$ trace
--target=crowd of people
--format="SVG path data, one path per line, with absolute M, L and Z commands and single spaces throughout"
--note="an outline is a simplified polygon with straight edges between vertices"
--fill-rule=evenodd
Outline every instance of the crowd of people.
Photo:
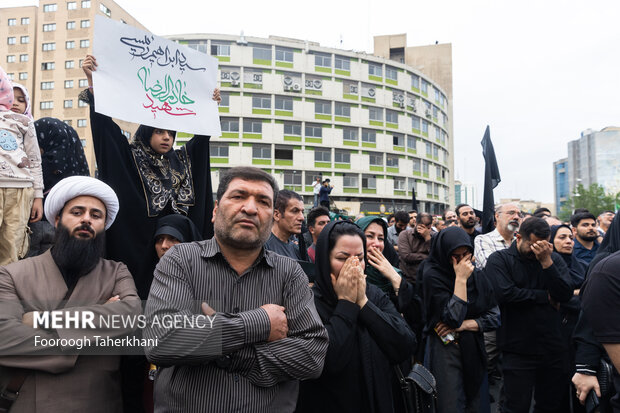
M 62 121 L 50 118 L 32 119 L 27 88 L 10 82 L 0 69 L 0 369 L 0 411 L 179 412 L 409 412 L 411 393 L 404 392 L 399 379 L 417 365 L 423 365 L 434 375 L 437 397 L 427 411 L 452 412 L 548 412 L 578 412 L 597 404 L 602 411 L 620 411 L 612 378 L 600 374 L 620 366 L 619 272 L 620 218 L 612 211 L 578 210 L 564 223 L 543 207 L 528 215 L 512 202 L 495 207 L 495 229 L 482 235 L 475 209 L 463 203 L 437 217 L 415 210 L 345 219 L 330 212 L 331 182 L 317 178 L 310 211 L 301 195 L 279 187 L 272 175 L 253 167 L 234 167 L 222 174 L 213 199 L 210 175 L 209 136 L 196 136 L 179 150 L 173 149 L 176 132 L 142 124 L 129 142 L 112 119 L 96 111 L 92 78 L 98 62 L 88 55 L 82 65 L 90 86 L 79 96 L 88 103 L 99 179 L 91 177 L 77 133 Z M 71 346 L 40 347 L 35 341 L 98 337 L 103 331 L 112 338 L 131 334 L 131 328 L 40 328 L 35 313 L 60 309 L 86 311 L 101 315 L 145 316 L 150 322 L 163 315 L 175 317 L 207 316 L 210 326 L 191 328 L 148 322 L 138 334 L 146 340 L 142 355 L 84 355 Z M 212 99 L 221 100 L 217 88 Z

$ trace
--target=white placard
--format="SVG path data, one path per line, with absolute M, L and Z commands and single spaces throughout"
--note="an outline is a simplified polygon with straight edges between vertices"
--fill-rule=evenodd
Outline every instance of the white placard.
M 188 133 L 215 136 L 222 136 L 217 104 L 211 97 L 216 86 L 218 64 L 215 58 L 128 25 L 97 15 L 95 19 L 94 46 L 93 53 L 99 65 L 93 75 L 96 111 L 109 116 L 131 122 Z

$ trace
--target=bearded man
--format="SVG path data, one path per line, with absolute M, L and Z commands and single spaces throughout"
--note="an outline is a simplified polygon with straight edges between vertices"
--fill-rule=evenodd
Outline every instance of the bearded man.
M 100 320 L 113 316 L 136 317 L 140 314 L 141 306 L 132 277 L 124 264 L 104 259 L 105 231 L 114 221 L 119 208 L 117 196 L 108 185 L 92 177 L 74 176 L 62 180 L 50 191 L 45 204 L 45 214 L 49 222 L 55 224 L 55 243 L 52 249 L 41 255 L 0 267 L 0 366 L 6 367 L 0 375 L 0 411 L 49 413 L 74 411 L 109 412 L 122 410 L 121 387 L 119 372 L 120 359 L 118 355 L 93 356 L 79 354 L 80 343 L 91 344 L 101 337 L 116 338 L 125 336 L 131 329 L 106 329 Z M 66 321 L 59 326 L 39 326 L 35 321 L 34 313 L 61 310 Z M 94 315 L 94 329 L 68 323 L 67 314 L 79 315 L 87 313 Z

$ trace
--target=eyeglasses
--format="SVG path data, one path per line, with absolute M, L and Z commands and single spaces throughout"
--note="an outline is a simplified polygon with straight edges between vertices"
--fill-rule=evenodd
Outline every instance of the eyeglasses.
M 513 211 L 502 211 L 502 213 L 503 213 L 510 216 L 517 216 L 522 218 L 523 216 L 520 211 L 516 210 L 511 210 Z

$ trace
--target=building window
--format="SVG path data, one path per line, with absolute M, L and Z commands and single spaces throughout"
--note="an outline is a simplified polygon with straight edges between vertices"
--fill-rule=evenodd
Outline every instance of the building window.
M 276 47 L 275 58 L 276 61 L 284 62 L 293 63 L 293 61 L 294 53 L 292 49 L 284 48 L 280 47 Z
M 53 51 L 56 49 L 55 44 L 56 43 L 43 43 L 42 46 L 42 50 L 45 51 Z
M 82 1 L 81 2 L 81 8 L 90 8 L 91 6 L 91 1 L 89 0 L 84 0 Z
M 53 12 L 57 11 L 57 4 L 47 4 L 43 6 L 43 12 Z
M 405 191 L 406 189 L 406 180 L 402 178 L 395 178 L 394 181 L 394 190 Z
M 338 101 L 335 105 L 335 115 L 338 116 L 350 118 L 351 116 L 351 107 L 349 104 L 343 103 L 338 103 Z
M 335 58 L 335 68 L 341 70 L 350 71 L 350 61 L 348 57 L 345 57 L 336 55 Z
M 255 133 L 259 134 L 262 133 L 262 121 L 260 120 L 248 119 L 244 119 L 243 124 L 243 132 L 246 133 Z
M 222 132 L 239 132 L 239 119 L 237 118 L 221 118 L 221 126 Z
M 420 173 L 421 169 L 421 163 L 420 159 L 414 158 L 413 161 L 413 171 L 419 173 Z
M 254 46 L 253 49 L 253 59 L 263 60 L 267 60 L 271 61 L 272 57 L 272 53 L 271 48 L 270 46 L 264 46 L 260 45 L 262 46 Z
M 387 167 L 398 168 L 399 164 L 399 160 L 398 156 L 390 155 L 386 155 L 386 165 Z
M 8 26 L 13 26 L 17 25 L 17 19 L 13 18 L 9 18 L 11 19 L 8 19 Z
M 27 54 L 21 54 L 20 57 L 20 62 L 28 62 L 29 60 L 29 55 Z
M 75 29 L 76 25 L 76 22 L 74 21 L 68 21 L 66 24 L 66 28 L 67 30 L 71 30 Z M 66 43 L 68 43 L 67 41 Z
M 331 67 L 331 55 L 325 54 L 317 54 L 319 53 L 315 54 L 315 66 L 326 67 L 332 68 Z
M 376 143 L 376 130 L 364 129 L 362 131 L 362 142 L 371 143 Z
M 290 147 L 288 148 L 280 148 L 276 147 L 274 151 L 274 157 L 275 159 L 284 160 L 293 160 L 293 151 Z
M 419 89 L 419 85 L 420 79 L 418 75 L 412 74 L 411 75 L 411 84 L 413 88 Z
M 396 68 L 388 66 L 386 66 L 386 73 L 385 75 L 386 79 L 390 79 L 396 81 L 398 78 L 398 72 Z
M 66 41 L 65 44 L 66 49 L 74 49 L 75 47 L 75 41 Z
M 79 86 L 80 88 L 84 87 L 88 87 L 88 80 L 86 79 L 80 79 L 79 82 Z
M 85 119 L 78 119 L 77 126 L 80 127 L 86 127 L 87 125 L 87 120 Z
M 229 44 L 225 44 L 215 43 L 212 42 L 211 47 L 211 55 L 216 56 L 230 56 L 230 46 Z
M 81 20 L 80 27 L 82 28 L 86 28 L 90 27 L 90 20 Z
M 302 182 L 302 177 L 301 173 L 292 171 L 288 171 L 284 173 L 284 185 L 287 186 L 301 186 Z
M 260 145 L 256 144 L 252 146 L 252 155 L 253 159 L 271 159 L 271 145 Z
M 318 114 L 331 115 L 332 111 L 331 110 L 331 102 L 323 101 L 317 101 L 319 100 L 315 101 L 315 114 Z
M 375 76 L 382 77 L 382 67 L 380 64 L 376 64 L 370 63 L 368 65 L 369 75 Z
M 64 120 L 64 123 L 68 125 L 68 126 L 72 126 L 72 120 Z
M 439 155 L 439 147 L 435 145 L 433 145 L 433 157 L 437 159 L 438 159 Z
M 28 44 L 29 42 L 29 36 L 21 36 L 20 39 L 20 43 L 23 44 Z
M 428 82 L 422 79 L 421 84 L 422 84 L 421 91 L 426 94 L 428 93 Z
M 89 46 L 89 40 L 87 39 L 83 39 L 85 40 L 80 40 L 80 48 L 88 48 Z
M 398 124 L 398 113 L 395 111 L 386 109 L 386 122 L 394 124 Z
M 12 81 L 14 80 L 14 73 L 7 73 L 7 78 Z
M 358 175 L 346 174 L 344 175 L 343 176 L 343 187 L 346 188 L 358 188 Z
M 73 106 L 73 100 L 69 99 L 70 100 L 64 100 L 63 105 L 64 108 L 72 108 Z
M 426 155 L 428 156 L 432 156 L 432 144 L 428 142 L 425 143 L 426 151 Z
M 279 96 L 275 96 L 275 109 L 278 110 L 289 111 L 293 111 L 293 99 L 289 97 Z
M 341 163 L 350 164 L 351 162 L 351 156 L 350 152 L 346 151 L 339 150 L 335 150 L 335 154 L 334 158 L 336 163 Z
M 104 14 L 109 17 L 111 16 L 111 11 L 102 3 L 100 3 L 100 11 Z
M 12 63 L 16 61 L 16 56 L 14 55 L 7 55 L 7 63 Z
M 363 176 L 362 181 L 362 187 L 366 189 L 376 189 L 376 177 L 372 176 Z
M 295 122 L 287 122 L 285 123 L 284 124 L 284 135 L 297 136 L 301 136 L 301 123 Z
M 423 174 L 429 174 L 429 169 L 430 163 L 425 161 L 422 161 L 422 170 Z
M 68 69 L 73 69 L 75 67 L 74 62 L 73 60 L 67 60 L 69 61 L 65 61 L 65 68 Z
M 15 45 L 16 43 L 16 37 L 8 37 L 7 40 L 7 44 L 10 45 Z
M 322 126 L 318 125 L 306 124 L 305 131 L 305 136 L 308 137 L 322 137 Z
M 412 116 L 412 128 L 416 130 L 420 130 L 420 118 L 416 116 Z
M 45 110 L 49 109 L 53 109 L 53 101 L 42 101 L 40 104 L 40 109 Z
M 383 155 L 382 153 L 370 152 L 369 155 L 369 164 L 375 166 L 383 166 Z
M 28 73 L 26 72 L 20 72 L 19 75 L 19 80 L 27 80 L 28 78 Z
M 77 8 L 77 3 L 74 1 L 67 3 L 67 10 L 76 10 Z
M 41 82 L 41 89 L 44 90 L 49 90 L 54 89 L 54 82 L 52 81 L 49 81 L 45 82 Z
M 64 83 L 64 89 L 73 88 L 74 84 L 74 81 L 72 80 L 65 80 Z
M 331 150 L 327 149 L 315 149 L 315 162 L 331 162 Z
M 87 107 L 88 105 L 87 103 L 79 99 L 78 100 L 78 107 L 82 108 L 83 107 Z
M 229 107 L 230 105 L 230 97 L 229 93 L 223 92 L 222 91 L 220 95 L 221 97 L 220 107 Z
M 381 108 L 373 107 L 369 107 L 369 118 L 370 120 L 379 121 L 383 121 L 383 109 Z
M 46 70 L 51 70 L 55 69 L 55 63 L 53 62 L 44 62 L 46 63 L 42 63 L 42 65 L 41 70 L 45 71 Z
M 255 109 L 271 109 L 271 97 L 268 95 L 253 95 L 252 98 L 252 107 Z
M 357 142 L 358 140 L 358 129 L 356 128 L 343 128 L 343 140 L 349 141 L 353 141 Z
M 51 23 L 49 24 L 44 24 L 43 27 L 43 32 L 48 32 L 55 31 L 56 29 L 56 25 L 55 23 Z
M 428 134 L 429 123 L 427 121 L 423 120 L 422 123 L 422 132 Z
M 227 158 L 229 155 L 229 149 L 228 145 L 222 144 L 216 144 L 218 145 L 211 144 L 210 147 L 210 152 L 211 156 L 216 157 L 222 157 Z
M 416 147 L 416 138 L 411 136 L 407 136 L 407 148 L 414 149 L 415 151 Z
M 25 18 L 21 18 L 21 24 L 24 25 L 29 25 L 30 19 L 27 17 L 23 17 Z

